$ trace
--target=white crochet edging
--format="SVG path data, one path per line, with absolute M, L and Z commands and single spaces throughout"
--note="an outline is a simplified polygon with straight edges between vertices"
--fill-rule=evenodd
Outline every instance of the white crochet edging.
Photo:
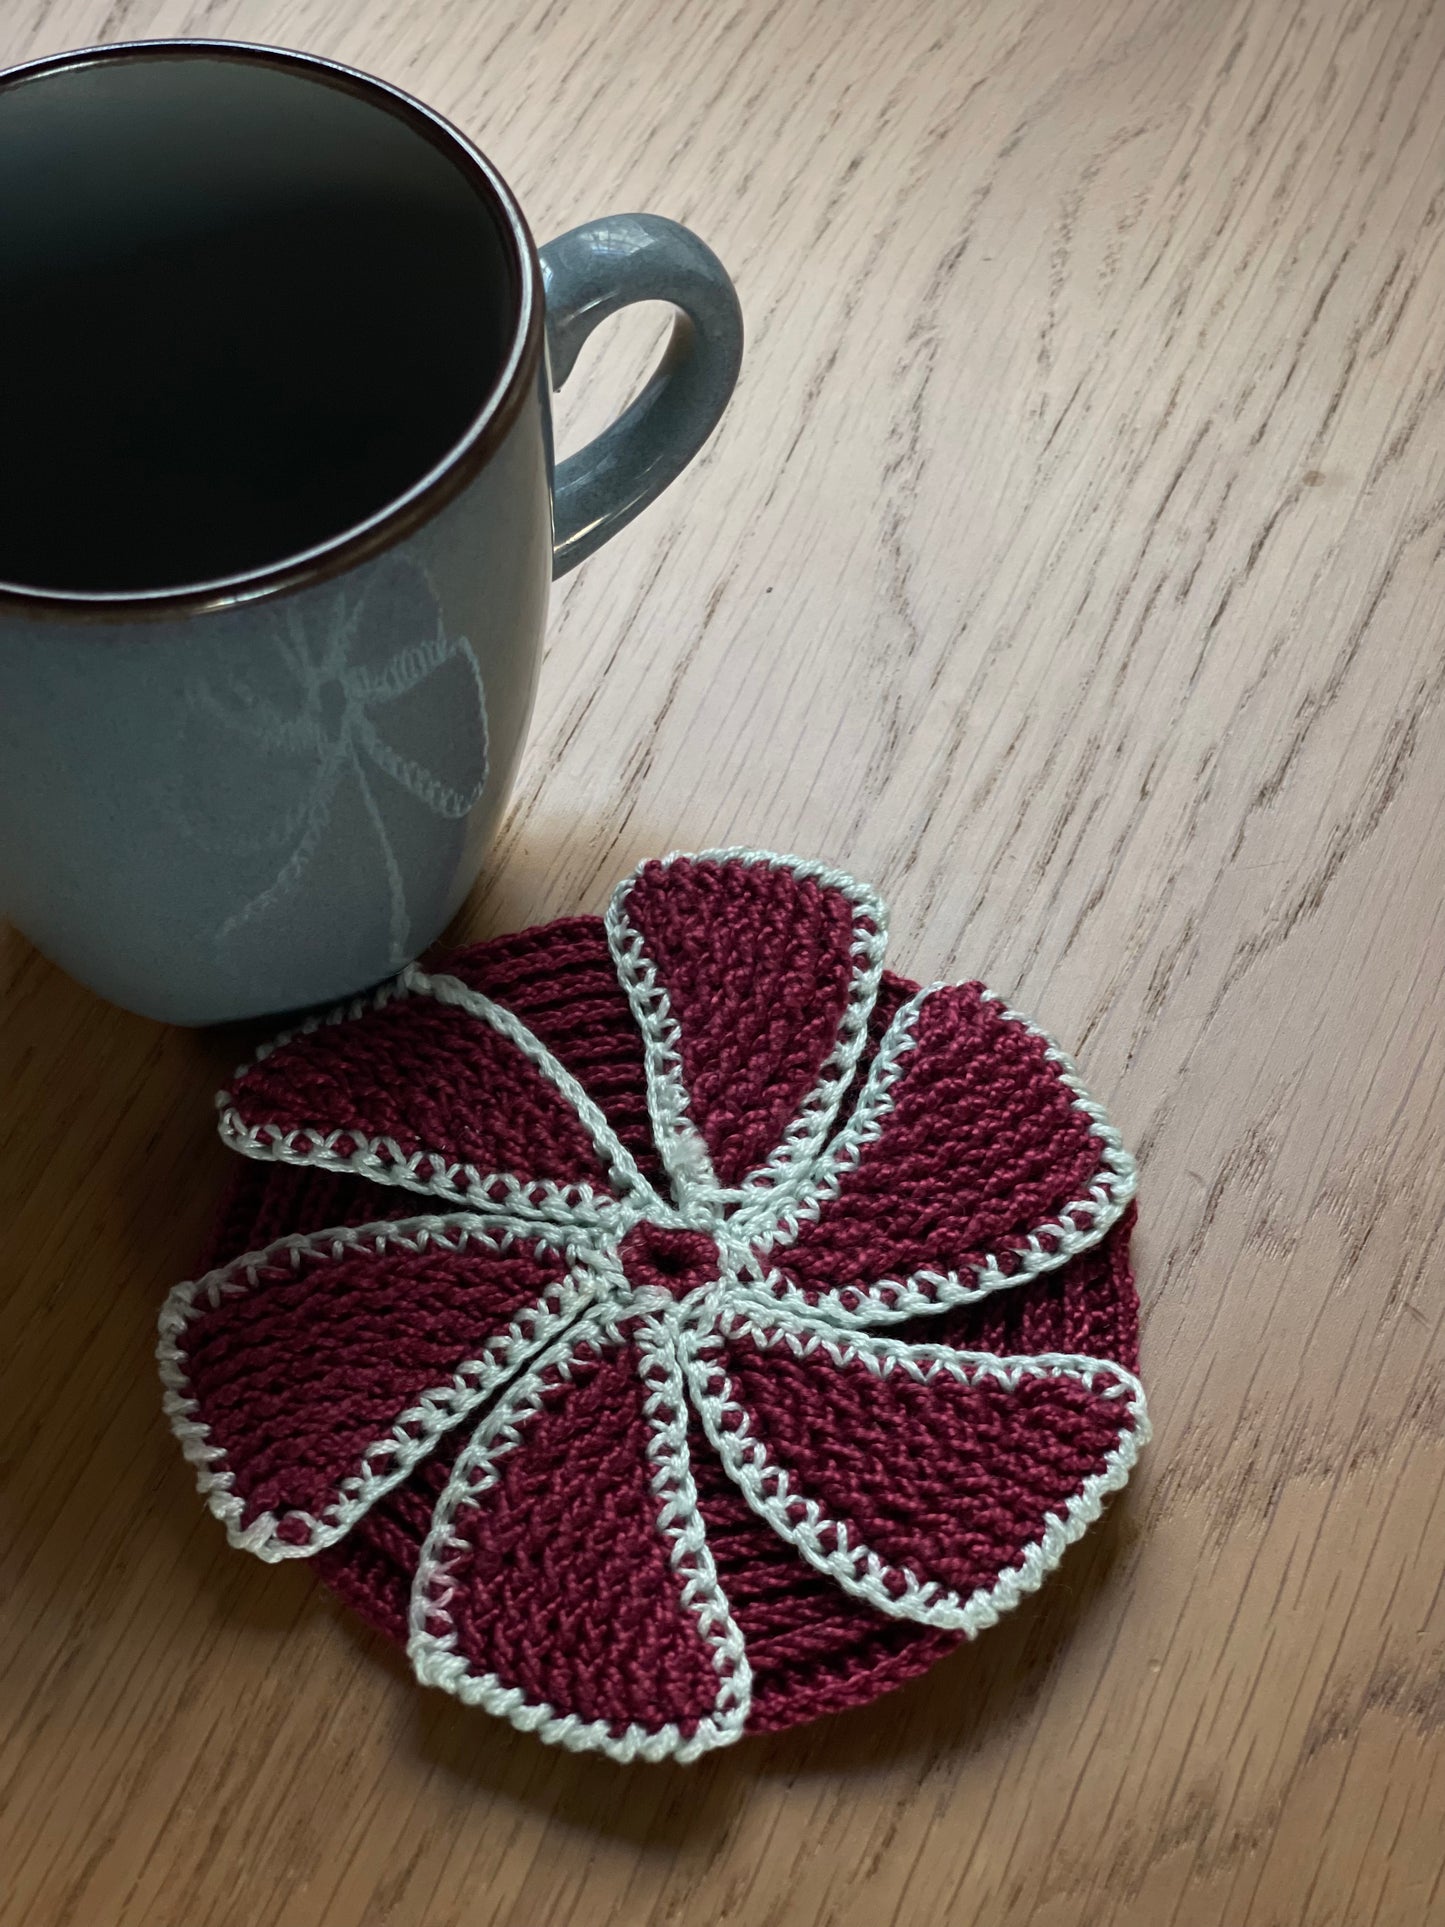
M 830 1320 L 849 1328 L 887 1322 L 976 1302 L 992 1293 L 1026 1283 L 1065 1264 L 1100 1241 L 1124 1213 L 1137 1191 L 1137 1165 L 1100 1103 L 1086 1089 L 1071 1058 L 1035 1022 L 1006 1006 L 998 994 L 983 988 L 979 999 L 1000 1005 L 1001 1021 L 1015 1024 L 1046 1045 L 1044 1054 L 1102 1147 L 1098 1175 L 1085 1196 L 1067 1202 L 1055 1219 L 1044 1221 L 1004 1250 L 1014 1261 L 1005 1269 L 999 1252 L 988 1252 L 966 1273 L 925 1268 L 898 1279 L 810 1294 L 792 1283 L 778 1266 L 770 1270 L 764 1286 L 769 1304 L 819 1309 Z M 883 1135 L 887 1117 L 896 1104 L 896 1087 L 907 1072 L 902 1060 L 917 1045 L 916 1022 L 926 1000 L 952 985 L 934 983 L 919 991 L 897 1012 L 881 1042 L 853 1114 L 813 1171 L 810 1191 L 802 1196 L 796 1184 L 783 1196 L 781 1210 L 762 1222 L 750 1217 L 745 1230 L 755 1245 L 784 1253 L 808 1224 L 817 1222 L 826 1204 L 837 1198 L 848 1175 L 857 1167 L 865 1149 Z
M 1143 1389 L 1135 1376 L 1111 1361 L 1060 1353 L 1002 1357 L 929 1345 L 910 1345 L 891 1338 L 814 1328 L 784 1314 L 763 1325 L 745 1313 L 734 1313 L 722 1319 L 688 1366 L 693 1402 L 711 1444 L 751 1508 L 820 1572 L 882 1614 L 973 1638 L 1040 1586 L 1068 1548 L 1101 1516 L 1105 1499 L 1124 1485 L 1150 1432 Z M 886 1561 L 864 1544 L 851 1542 L 844 1524 L 826 1513 L 818 1501 L 795 1489 L 787 1472 L 752 1433 L 750 1417 L 720 1362 L 709 1362 L 708 1353 L 738 1335 L 752 1339 L 759 1349 L 784 1344 L 798 1358 L 820 1353 L 839 1368 L 856 1363 L 882 1377 L 899 1371 L 923 1383 L 941 1376 L 968 1383 L 987 1376 L 1012 1389 L 1025 1376 L 1069 1377 L 1092 1391 L 1104 1379 L 1100 1397 L 1123 1402 L 1118 1442 L 1059 1513 L 1047 1513 L 1044 1530 L 994 1582 L 964 1598 L 941 1584 Z M 901 1592 L 886 1583 L 889 1576 L 903 1581 Z
M 580 1121 L 618 1195 L 652 1200 L 655 1194 L 602 1112 L 575 1077 L 514 1013 L 449 974 L 429 975 L 414 964 L 402 973 L 402 981 L 413 991 L 460 1010 L 484 1023 L 514 1045 L 561 1097 Z
M 300 1037 L 312 1034 L 321 1029 L 358 1019 L 408 993 L 400 978 L 394 978 L 377 986 L 374 990 L 354 997 L 326 1010 L 314 1013 L 295 1025 L 278 1033 L 257 1046 L 248 1062 L 239 1066 L 233 1076 L 233 1082 L 239 1082 L 253 1069 L 279 1049 Z M 230 1091 L 222 1089 L 215 1100 L 218 1110 L 224 1110 L 230 1102 Z
M 681 1584 L 681 1604 L 694 1616 L 720 1678 L 715 1710 L 686 1735 L 675 1722 L 653 1729 L 634 1722 L 618 1733 L 613 1722 L 588 1719 L 527 1698 L 523 1689 L 506 1684 L 497 1674 L 475 1674 L 460 1651 L 449 1611 L 455 1561 L 471 1547 L 453 1528 L 457 1510 L 496 1484 L 498 1461 L 523 1444 L 526 1425 L 541 1408 L 549 1374 L 568 1380 L 584 1348 L 597 1353 L 628 1340 L 615 1323 L 596 1310 L 586 1315 L 509 1388 L 464 1450 L 438 1503 L 414 1580 L 410 1604 L 408 1653 L 417 1679 L 572 1752 L 598 1751 L 619 1762 L 672 1758 L 685 1764 L 742 1736 L 751 1702 L 751 1674 L 741 1632 L 721 1590 L 704 1529 L 690 1468 L 682 1374 L 671 1333 L 650 1319 L 643 1327 L 636 1364 L 647 1393 L 644 1407 L 650 1427 L 651 1489 L 659 1501 L 658 1526 Z M 445 1630 L 430 1630 L 439 1617 Z
M 400 1483 L 446 1431 L 462 1421 L 595 1298 L 600 1287 L 585 1252 L 574 1245 L 567 1255 L 568 1271 L 503 1331 L 489 1338 L 478 1356 L 461 1362 L 447 1382 L 429 1389 L 398 1415 L 389 1431 L 360 1454 L 360 1470 L 337 1481 L 338 1500 L 317 1516 L 305 1511 L 263 1512 L 245 1526 L 246 1498 L 237 1491 L 225 1448 L 213 1442 L 191 1389 L 184 1341 L 188 1326 L 225 1297 L 266 1288 L 272 1277 L 288 1279 L 300 1274 L 308 1259 L 320 1264 L 357 1252 L 378 1260 L 394 1249 L 415 1254 L 436 1247 L 455 1252 L 474 1242 L 498 1253 L 520 1239 L 545 1255 L 561 1255 L 559 1246 L 526 1230 L 503 1230 L 475 1218 L 454 1215 L 423 1217 L 289 1235 L 171 1290 L 158 1318 L 157 1364 L 164 1391 L 163 1410 L 188 1462 L 196 1469 L 198 1491 L 225 1528 L 231 1544 L 270 1563 L 311 1556 L 338 1541 L 381 1496 Z M 275 1536 L 283 1520 L 303 1522 L 309 1536 L 299 1544 Z
M 811 1090 L 768 1159 L 733 1189 L 722 1187 L 692 1113 L 681 1061 L 679 1025 L 642 937 L 625 913 L 628 899 L 647 863 L 616 888 L 605 916 L 605 926 L 617 973 L 643 1039 L 648 1102 L 656 1145 L 682 1207 L 691 1207 L 699 1223 L 713 1226 L 731 1205 L 776 1187 L 794 1167 L 809 1165 L 821 1145 L 866 1044 L 868 1025 L 882 973 L 887 937 L 887 909 L 875 891 L 847 874 L 814 861 L 739 846 L 692 853 L 672 852 L 659 863 L 730 863 L 784 870 L 842 894 L 854 907 L 853 974 L 846 1006 L 832 1047 Z
M 249 1157 L 357 1174 L 469 1207 L 466 1212 L 284 1238 L 172 1293 L 161 1315 L 160 1361 L 168 1415 L 209 1505 L 235 1544 L 270 1561 L 308 1556 L 335 1541 L 463 1419 L 475 1425 L 435 1510 L 412 1588 L 408 1650 L 417 1678 L 572 1751 L 598 1751 L 618 1760 L 693 1759 L 742 1735 L 751 1705 L 751 1668 L 709 1547 L 687 1450 L 689 1398 L 724 1469 L 751 1507 L 809 1564 L 879 1613 L 973 1636 L 1034 1590 L 1125 1481 L 1150 1430 L 1138 1379 L 1110 1361 L 1063 1353 L 1006 1357 L 903 1342 L 862 1328 L 971 1302 L 1055 1268 L 1098 1242 L 1125 1211 L 1136 1185 L 1135 1163 L 1066 1055 L 1031 1021 L 1005 1006 L 1000 1015 L 1038 1038 L 1103 1149 L 1091 1191 L 1021 1239 L 1012 1271 L 991 1252 L 967 1275 L 933 1270 L 810 1296 L 772 1264 L 840 1191 L 868 1145 L 884 1134 L 932 985 L 909 998 L 890 1023 L 851 1116 L 827 1139 L 865 1048 L 883 966 L 887 912 L 867 886 L 819 864 L 743 848 L 662 859 L 769 865 L 844 892 L 856 910 L 847 1009 L 817 1081 L 768 1160 L 736 1187 L 722 1188 L 689 1108 L 677 1019 L 625 906 L 637 875 L 617 887 L 606 915 L 607 942 L 643 1041 L 649 1115 L 677 1202 L 658 1196 L 583 1087 L 516 1016 L 455 978 L 408 967 L 395 982 L 283 1034 L 257 1052 L 253 1065 L 296 1036 L 361 1016 L 399 996 L 425 995 L 458 1008 L 514 1043 L 580 1119 L 617 1193 L 493 1173 L 351 1131 L 248 1126 L 225 1091 L 220 1096 L 222 1138 Z M 584 1720 L 469 1668 L 449 1618 L 451 1563 L 468 1545 L 453 1529 L 458 1510 L 497 1482 L 496 1464 L 521 1445 L 548 1388 L 588 1350 L 630 1344 L 644 1393 L 651 1492 L 685 1610 L 694 1617 L 720 1678 L 716 1705 L 695 1731 Z M 320 1263 L 370 1236 L 414 1250 L 458 1236 L 501 1248 L 516 1238 L 556 1254 L 569 1272 L 445 1385 L 426 1392 L 366 1454 L 320 1519 L 296 1512 L 314 1535 L 299 1547 L 275 1540 L 273 1514 L 240 1529 L 245 1506 L 190 1394 L 182 1345 L 187 1324 L 228 1292 L 264 1288 L 266 1268 Z M 966 1598 L 885 1561 L 800 1491 L 756 1436 L 721 1363 L 720 1347 L 737 1336 L 879 1373 L 1017 1384 L 1025 1375 L 1072 1377 L 1120 1406 L 1119 1442 L 1008 1569 Z M 685 1301 L 628 1285 L 616 1250 L 626 1229 L 642 1218 L 710 1231 L 722 1256 L 718 1280 Z
M 357 1020 L 408 993 L 398 977 L 383 983 L 370 992 L 362 994 L 326 1010 L 315 1012 L 299 1023 L 278 1033 L 256 1047 L 250 1059 L 234 1071 L 231 1084 L 239 1084 L 253 1070 L 280 1049 L 299 1038 L 311 1035 L 322 1029 Z M 214 1103 L 220 1118 L 219 1126 L 223 1141 L 231 1144 L 227 1121 L 233 1119 L 243 1132 L 245 1127 L 234 1105 L 232 1089 L 224 1087 L 216 1093 Z M 233 1148 L 242 1149 L 244 1155 L 264 1155 L 236 1144 Z
M 227 1147 L 253 1160 L 357 1175 L 377 1184 L 403 1188 L 423 1196 L 434 1196 L 494 1223 L 524 1225 L 539 1233 L 547 1229 L 597 1229 L 609 1222 L 613 1202 L 585 1185 L 562 1185 L 546 1180 L 523 1181 L 506 1174 L 483 1174 L 476 1166 L 448 1161 L 442 1154 L 425 1150 L 407 1155 L 391 1137 L 363 1138 L 354 1130 L 284 1129 L 273 1124 L 248 1125 L 238 1110 L 230 1106 L 219 1115 L 218 1132 Z M 421 1166 L 429 1167 L 429 1177 L 418 1176 Z M 351 1147 L 343 1152 L 336 1148 L 342 1142 Z
M 390 1136 L 362 1137 L 356 1129 L 315 1126 L 289 1130 L 269 1123 L 248 1124 L 226 1089 L 217 1095 L 219 1134 L 228 1147 L 249 1158 L 350 1174 L 461 1204 L 476 1212 L 538 1218 L 547 1224 L 602 1223 L 610 1203 L 590 1185 L 521 1179 L 506 1173 L 482 1173 L 477 1167 L 425 1148 L 409 1155 Z M 449 975 L 432 975 L 411 964 L 394 981 L 363 997 L 311 1018 L 262 1045 L 232 1081 L 242 1082 L 250 1070 L 297 1037 L 362 1017 L 398 998 L 417 994 L 454 1007 L 492 1028 L 520 1051 L 578 1117 L 619 1195 L 635 1199 L 644 1212 L 655 1196 L 626 1149 L 577 1081 L 514 1014 Z
M 643 1043 L 647 1102 L 654 1140 L 678 1204 L 705 1199 L 704 1218 L 709 1221 L 719 1215 L 710 1202 L 720 1189 L 708 1149 L 690 1113 L 688 1096 L 681 1071 L 680 1028 L 672 1014 L 670 1000 L 658 982 L 656 968 L 646 955 L 640 933 L 625 918 L 625 900 L 636 878 L 629 878 L 615 890 L 604 918 L 607 937 L 619 981 L 627 997 Z
M 917 1047 L 916 1028 L 918 1013 L 936 985 L 919 990 L 896 1012 L 880 1042 L 852 1114 L 831 1144 L 805 1165 L 794 1171 L 776 1191 L 761 1195 L 753 1205 L 742 1208 L 733 1227 L 756 1248 L 766 1244 L 791 1243 L 798 1235 L 804 1222 L 816 1220 L 823 1204 L 838 1195 L 845 1175 L 859 1164 L 864 1148 L 882 1137 L 884 1123 L 896 1104 L 892 1089 L 904 1072 L 906 1056 Z

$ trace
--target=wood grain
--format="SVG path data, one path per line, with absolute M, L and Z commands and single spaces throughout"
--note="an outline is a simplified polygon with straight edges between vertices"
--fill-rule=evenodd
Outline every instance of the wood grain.
M 0 941 L 4 1594 L 0 1617 L 0 1921 L 38 1927 L 630 1927 L 686 1920 L 740 1927 L 1416 1927 L 1445 1920 L 1445 1365 L 1441 1312 L 1445 1045 L 1445 12 L 1431 0 L 734 0 L 710 8 L 672 0 L 6 0 L 0 55 L 158 32 L 226 34 L 323 50 L 412 87 L 475 135 L 511 177 L 541 234 L 618 207 L 651 207 L 695 224 L 734 268 L 751 326 L 746 377 L 721 435 L 665 502 L 562 587 L 517 802 L 466 935 L 589 907 L 641 855 L 738 839 L 827 856 L 881 884 L 913 975 L 980 974 L 1073 1043 L 1143 1160 L 1145 1360 L 1158 1434 L 1137 1485 L 1043 1595 L 928 1680 L 865 1712 L 670 1771 L 561 1757 L 413 1686 L 297 1569 L 263 1569 L 225 1550 L 160 1420 L 150 1354 L 157 1301 L 190 1266 L 223 1173 L 208 1097 L 247 1039 L 167 1031 L 99 1005 L 7 932 Z M 568 439 L 611 413 L 653 339 L 645 320 L 596 343 L 562 414 Z

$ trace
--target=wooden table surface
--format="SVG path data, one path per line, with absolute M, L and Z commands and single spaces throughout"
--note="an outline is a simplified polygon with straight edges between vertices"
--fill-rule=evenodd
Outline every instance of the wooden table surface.
M 751 328 L 743 385 L 708 454 L 661 505 L 561 587 L 516 807 L 461 929 L 474 936 L 587 907 L 644 854 L 735 841 L 819 854 L 879 883 L 894 908 L 895 958 L 917 976 L 980 974 L 1071 1043 L 1142 1159 L 1144 1366 L 1158 1430 L 1136 1484 L 1040 1597 L 912 1688 L 861 1713 L 670 1769 L 564 1756 L 428 1693 L 296 1568 L 267 1568 L 226 1550 L 161 1419 L 151 1356 L 157 1302 L 192 1265 L 224 1172 L 209 1096 L 249 1039 L 172 1031 L 101 1005 L 7 931 L 0 935 L 3 1596 L 0 1605 L 0 1920 L 4 1927 L 922 1927 L 1420 1927 L 1445 1920 L 1445 1347 L 1442 1342 L 1445 784 L 1445 7 L 1421 0 L 373 0 L 5 0 L 2 56 L 164 32 L 226 34 L 318 49 L 399 81 L 457 119 L 511 177 L 541 236 L 602 211 L 648 207 L 693 223 L 733 267 Z M 564 441 L 611 413 L 656 341 L 646 316 L 592 344 Z

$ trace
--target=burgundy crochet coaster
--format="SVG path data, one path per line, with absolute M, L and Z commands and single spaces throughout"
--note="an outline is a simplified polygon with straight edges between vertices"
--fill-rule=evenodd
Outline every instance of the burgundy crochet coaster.
M 626 1759 L 680 1758 L 868 1700 L 916 1674 L 1034 1590 L 1125 1479 L 1149 1431 L 1136 1366 L 1137 1307 L 1127 1255 L 1135 1166 L 1063 1052 L 980 984 L 917 986 L 884 971 L 885 909 L 871 890 L 822 866 L 751 851 L 652 861 L 618 889 L 606 918 L 576 917 L 471 948 L 276 1041 L 220 1096 L 222 1137 L 244 1156 L 207 1274 L 173 1292 L 159 1321 L 166 1409 L 210 1506 L 235 1544 L 268 1560 L 311 1557 L 327 1585 L 407 1651 L 418 1678 L 553 1741 Z

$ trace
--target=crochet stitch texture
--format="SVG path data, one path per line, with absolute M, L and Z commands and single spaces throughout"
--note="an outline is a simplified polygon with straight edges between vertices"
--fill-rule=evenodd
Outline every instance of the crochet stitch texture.
M 868 1700 L 917 1673 L 1030 1593 L 1124 1482 L 1149 1429 L 1136 1366 L 1137 1306 L 1128 1259 L 1135 1165 L 1061 1050 L 980 984 L 917 986 L 884 970 L 885 910 L 872 890 L 817 863 L 728 850 L 647 863 L 617 890 L 606 918 L 575 917 L 459 952 L 268 1045 L 220 1097 L 222 1138 L 245 1155 L 206 1274 L 172 1292 L 159 1321 L 166 1412 L 231 1542 L 268 1560 L 312 1556 L 329 1586 L 407 1650 L 418 1678 L 558 1743 L 626 1759 L 680 1758 Z

